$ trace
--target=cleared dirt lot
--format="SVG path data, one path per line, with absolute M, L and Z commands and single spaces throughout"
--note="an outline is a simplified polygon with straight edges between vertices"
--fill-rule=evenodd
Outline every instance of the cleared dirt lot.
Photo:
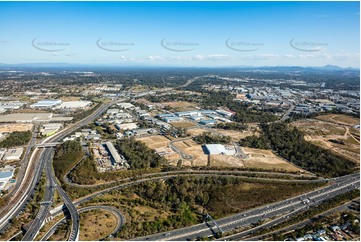
M 163 148 L 169 147 L 169 144 L 170 140 L 169 140 L 163 136 L 159 135 L 156 135 L 152 136 L 144 137 L 136 138 L 136 139 L 145 143 L 150 149 L 154 149 Z M 181 157 L 176 153 L 173 154 L 165 155 L 164 158 L 171 162 L 175 162 Z
M 172 111 L 180 112 L 181 111 L 185 111 L 194 110 L 197 105 L 197 104 L 189 102 L 183 101 L 176 101 L 174 102 L 162 102 L 161 104 L 165 106 L 167 106 L 172 109 Z
M 151 149 L 155 149 L 163 147 L 167 147 L 169 142 L 169 140 L 163 136 L 159 135 L 153 135 L 155 136 L 151 136 L 136 138 L 136 139 L 143 142 Z
M 355 163 L 359 163 L 360 159 L 360 144 L 359 139 L 360 135 L 360 131 L 356 129 L 352 128 L 345 124 L 329 123 L 330 118 L 335 115 L 324 115 L 322 116 L 318 116 L 329 120 L 327 122 L 320 120 L 304 120 L 293 122 L 292 125 L 296 127 L 303 132 L 305 140 L 310 142 L 316 145 L 329 150 L 335 153 L 355 162 Z M 345 118 L 344 122 L 351 122 L 354 118 L 348 116 L 342 115 L 337 115 L 341 118 Z
M 9 132 L 9 133 L 17 131 L 27 131 L 32 129 L 33 125 L 34 124 L 7 124 L 5 125 L 0 125 L 0 133 L 5 132 Z
M 231 130 L 217 129 L 213 129 L 217 132 L 222 134 L 226 136 L 230 136 L 232 141 L 234 142 L 238 142 L 241 139 L 245 138 L 245 137 L 254 135 L 254 133 L 250 131 L 241 131 Z
M 207 131 L 206 129 L 198 128 L 191 128 L 193 129 L 188 129 L 187 132 L 188 133 L 192 136 L 197 136 L 201 134 L 202 134 L 202 133 Z
M 183 165 L 186 166 L 207 166 L 208 162 L 208 157 L 204 153 L 202 147 L 193 141 L 194 140 L 189 139 L 184 141 L 174 142 L 174 146 L 175 146 L 182 151 L 187 154 L 192 156 L 194 157 L 190 160 L 183 160 Z
M 242 161 L 242 159 L 231 156 L 223 155 L 211 155 L 210 160 L 210 164 L 208 164 L 208 155 L 204 154 L 204 152 L 201 145 L 197 144 L 197 143 L 190 139 L 188 139 L 188 140 L 176 142 L 174 144 L 177 148 L 181 150 L 188 155 L 190 155 L 194 157 L 190 160 L 183 160 L 183 161 L 182 165 L 187 166 L 206 166 L 211 165 L 209 166 L 226 167 L 243 167 L 244 165 Z
M 177 128 L 188 128 L 195 127 L 196 125 L 195 123 L 187 121 L 182 121 L 178 122 L 172 122 L 172 126 L 173 126 Z
M 243 160 L 244 166 L 248 168 L 271 169 L 269 170 L 275 169 L 279 169 L 288 171 L 293 172 L 299 171 L 304 172 L 302 169 L 297 167 L 278 156 L 274 155 L 271 150 L 257 149 L 243 147 L 245 154 L 249 156 Z
M 244 152 L 249 156 L 245 159 L 232 156 L 222 155 L 211 155 L 209 164 L 208 156 L 204 152 L 201 145 L 198 144 L 190 138 L 185 140 L 181 139 L 175 139 L 173 145 L 187 155 L 193 156 L 190 160 L 183 159 L 182 164 L 184 166 L 204 166 L 227 167 L 241 167 L 265 169 L 273 170 L 274 169 L 280 169 L 291 172 L 298 171 L 304 171 L 274 154 L 269 150 L 243 148 Z M 169 139 L 159 135 L 155 135 L 153 136 L 137 138 L 137 140 L 144 142 L 150 149 L 156 149 L 170 146 L 169 145 Z M 216 129 L 221 133 L 230 136 L 238 142 L 240 138 L 252 135 L 252 133 L 248 132 L 220 130 Z M 176 152 L 174 155 L 168 156 L 163 156 L 173 165 L 177 165 L 177 161 L 181 158 Z M 193 136 L 198 135 L 208 130 L 197 128 L 188 130 Z
M 82 97 L 72 96 L 61 96 L 59 99 L 63 101 L 79 101 L 81 98 Z
M 325 120 L 325 121 L 334 122 L 340 124 L 349 125 L 351 126 L 360 124 L 360 119 L 346 115 L 340 114 L 330 114 L 326 115 L 321 115 L 316 117 L 316 119 Z

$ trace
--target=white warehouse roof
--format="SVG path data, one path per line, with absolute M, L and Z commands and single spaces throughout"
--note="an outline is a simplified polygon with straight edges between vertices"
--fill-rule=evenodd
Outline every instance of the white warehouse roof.
M 62 103 L 58 106 L 55 108 L 62 109 L 78 109 L 87 107 L 91 105 L 92 103 L 91 101 L 87 101 L 82 100 L 78 101 L 67 101 Z
M 8 149 L 5 153 L 5 154 L 3 158 L 3 160 L 18 160 L 20 159 L 23 152 L 23 148 L 18 148 L 14 149 Z
M 209 144 L 205 145 L 208 155 L 209 154 L 218 154 L 216 155 L 222 154 L 226 154 L 227 152 L 224 146 L 225 145 L 217 144 Z

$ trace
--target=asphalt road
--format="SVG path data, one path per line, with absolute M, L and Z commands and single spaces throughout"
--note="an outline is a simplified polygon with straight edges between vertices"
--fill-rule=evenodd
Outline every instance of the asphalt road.
M 60 183 L 58 182 L 52 169 L 52 165 L 51 161 L 46 168 L 51 170 L 49 175 L 49 179 L 56 184 L 57 184 L 56 188 L 59 194 L 63 201 L 65 206 L 70 214 L 72 221 L 72 226 L 70 235 L 68 239 L 69 241 L 73 241 L 78 240 L 79 234 L 80 225 L 79 220 L 79 214 L 75 206 L 69 197 L 66 193 L 62 188 Z M 95 120 L 99 116 L 107 109 L 118 101 L 114 101 L 107 104 L 102 105 L 101 107 L 89 116 L 79 122 L 71 127 L 64 130 L 64 132 L 60 132 L 51 139 L 49 143 L 59 142 L 65 137 L 79 128 Z M 48 213 L 50 208 L 51 207 L 46 207 L 44 212 Z M 37 234 L 41 226 L 37 227 Z M 32 231 L 33 234 L 36 231 Z
M 169 142 L 169 145 L 171 148 L 172 149 L 181 156 L 182 159 L 189 160 L 193 158 L 194 157 L 190 155 L 185 153 L 180 149 L 175 146 L 174 143 L 179 142 L 180 142 L 191 139 L 192 138 L 186 137 L 188 138 L 184 138 L 172 141 Z
M 88 206 L 90 207 L 86 207 L 78 209 L 78 213 L 80 213 L 86 211 L 97 209 L 101 209 L 109 211 L 114 214 L 117 218 L 117 224 L 114 230 L 109 235 L 102 239 L 100 240 L 104 240 L 104 239 L 113 237 L 124 225 L 125 223 L 125 217 L 120 211 L 113 207 L 107 206 Z M 41 238 L 41 241 L 45 241 L 49 239 L 50 237 L 55 231 L 59 225 L 65 222 L 66 218 L 65 216 L 64 218 L 60 220 L 50 228 L 46 234 Z
M 241 239 L 243 240 L 252 241 L 256 241 L 263 240 L 267 238 L 268 238 L 274 234 L 283 233 L 281 232 L 286 232 L 301 228 L 313 222 L 311 220 L 326 216 L 333 213 L 348 210 L 348 206 L 352 204 L 354 202 L 347 202 L 347 203 L 336 207 L 319 214 L 313 217 L 300 222 L 272 232 L 262 235 L 254 237 L 249 237 L 246 239 Z
M 28 165 L 26 172 L 28 175 L 27 179 L 24 178 L 19 189 L 14 193 L 18 194 L 11 203 L 12 206 L 9 210 L 2 214 L 0 221 L 0 232 L 4 232 L 10 224 L 9 221 L 20 214 L 28 203 L 32 194 L 34 193 L 34 189 L 41 176 L 41 172 L 45 166 L 44 152 L 47 149 L 38 149 L 33 152 L 34 157 L 39 157 L 39 161 L 35 160 L 31 167 Z M 61 141 L 65 137 L 79 128 L 93 121 L 108 108 L 115 103 L 124 100 L 118 100 L 105 104 L 104 104 L 93 113 L 77 123 L 70 126 L 56 134 L 44 140 L 42 143 L 51 143 Z M 63 198 L 64 202 L 74 219 L 73 222 L 73 229 L 71 233 L 71 239 L 79 234 L 79 216 L 75 207 L 62 189 L 57 186 L 60 194 Z M 30 237 L 37 235 L 38 231 L 35 231 L 38 223 L 43 223 L 40 217 L 29 234 Z M 48 213 L 49 209 L 47 207 L 43 207 L 41 213 Z M 46 178 L 56 181 L 55 176 L 51 176 Z
M 291 108 L 289 108 L 280 120 L 280 121 L 284 121 L 289 118 L 290 113 L 292 112 L 295 107 L 292 103 L 290 107 Z
M 31 241 L 35 238 L 37 234 L 48 214 L 51 207 L 52 197 L 53 199 L 56 184 L 54 180 L 52 179 L 47 179 L 47 187 L 46 187 L 43 201 L 40 206 L 40 208 L 35 218 L 32 222 L 29 228 L 26 233 L 22 239 L 24 241 Z M 51 177 L 52 171 L 51 167 L 52 169 L 51 163 L 53 150 L 54 149 L 48 148 L 44 150 L 43 155 L 41 159 L 45 160 L 40 163 L 46 162 L 46 169 L 45 169 L 47 177 Z
M 196 174 L 221 174 L 240 175 L 244 174 L 245 176 L 250 175 L 251 178 L 253 174 L 254 175 L 264 175 L 271 176 L 269 175 L 276 176 L 286 176 L 297 180 L 306 179 L 316 178 L 316 176 L 308 174 L 296 174 L 276 172 L 260 171 L 251 171 L 243 170 L 245 171 L 239 170 L 240 171 L 234 170 L 236 171 L 228 170 L 230 171 L 224 170 L 223 171 L 217 170 L 197 170 L 187 169 L 188 170 L 162 172 L 146 174 L 135 178 L 144 178 L 149 177 L 162 176 L 174 174 L 191 174 L 189 175 Z M 102 184 L 87 185 L 83 185 L 75 183 L 70 182 L 68 179 L 64 179 L 64 181 L 67 185 L 76 187 L 89 188 L 100 187 L 104 185 L 110 185 L 115 183 L 132 181 L 133 177 L 130 178 L 122 179 L 123 180 L 107 182 Z M 316 180 L 326 180 L 322 178 Z
M 309 207 L 314 206 L 325 200 L 353 189 L 359 188 L 359 174 L 354 174 L 334 179 L 328 186 L 316 190 L 279 202 L 253 209 L 248 211 L 224 218 L 216 220 L 216 221 L 223 231 L 231 231 L 235 229 L 247 227 L 260 221 L 267 219 L 273 219 L 268 223 L 254 228 L 254 231 L 263 227 L 270 226 L 286 220 L 290 217 L 300 212 L 308 209 Z M 138 238 L 134 240 L 184 240 L 182 241 L 195 239 L 199 237 L 206 237 L 211 236 L 219 230 L 211 224 L 203 223 L 193 226 L 184 228 L 148 236 Z M 244 236 L 252 233 L 252 230 L 247 230 L 241 234 L 223 238 L 221 240 L 237 240 L 238 236 Z M 303 203 L 307 198 L 311 201 L 305 204 Z

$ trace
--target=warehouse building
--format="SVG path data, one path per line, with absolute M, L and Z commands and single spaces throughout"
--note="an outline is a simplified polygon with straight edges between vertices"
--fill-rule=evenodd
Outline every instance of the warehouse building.
M 62 102 L 61 100 L 57 100 L 43 99 L 45 100 L 41 100 L 34 104 L 30 105 L 31 108 L 40 109 L 52 108 L 61 104 Z
M 1 115 L 0 118 L 0 123 L 31 123 L 52 122 L 65 122 L 70 121 L 74 118 L 72 117 L 64 117 L 58 116 L 54 117 L 52 113 L 11 113 L 13 114 Z
M 130 168 L 130 167 L 126 160 L 119 155 L 119 154 L 112 143 L 110 142 L 106 142 L 105 144 L 109 153 L 111 157 L 112 165 L 116 165 L 117 164 L 122 166 L 126 168 Z
M 5 153 L 3 157 L 3 160 L 6 161 L 13 161 L 20 160 L 21 156 L 23 152 L 23 148 L 16 148 L 14 149 L 8 149 Z
M 118 106 L 124 109 L 134 109 L 134 105 L 130 103 L 117 103 Z
M 183 118 L 175 116 L 171 117 L 167 117 L 162 119 L 167 123 L 176 122 L 184 120 L 183 119 Z
M 91 106 L 92 102 L 91 101 L 87 101 L 81 100 L 79 101 L 70 101 L 62 102 L 60 105 L 56 106 L 56 109 L 68 109 L 72 110 L 77 109 L 81 109 L 86 108 Z
M 234 147 L 227 147 L 221 144 L 208 144 L 204 145 L 204 153 L 210 155 L 233 155 L 235 154 L 235 150 Z
M 40 129 L 41 135 L 45 136 L 49 136 L 53 134 L 59 130 L 62 126 L 62 124 L 60 123 L 51 123 L 47 124 L 43 124 L 41 130 Z
M 14 114 L 9 114 L 1 116 L 0 117 L 0 122 L 13 122 L 22 123 L 41 122 L 46 122 L 50 121 L 50 120 L 53 115 L 52 113 L 12 113 Z
M 138 127 L 136 123 L 128 123 L 124 124 L 117 124 L 115 127 L 120 130 L 130 130 L 137 129 Z
M 235 114 L 233 113 L 235 112 L 231 112 L 219 109 L 220 110 L 216 110 L 216 113 L 225 117 L 229 117 Z
M 3 109 L 4 111 L 11 110 L 15 110 L 20 109 L 23 105 L 24 107 L 25 103 L 17 101 L 14 101 L 12 102 L 1 103 L 0 101 L 0 109 Z
M 218 121 L 213 119 L 211 120 L 201 120 L 199 123 L 203 125 L 211 126 L 216 124 L 217 122 Z

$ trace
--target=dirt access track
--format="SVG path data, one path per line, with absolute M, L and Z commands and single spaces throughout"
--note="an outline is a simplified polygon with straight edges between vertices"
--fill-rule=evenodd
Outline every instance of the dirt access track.
M 360 135 L 360 131 L 352 127 L 357 124 L 360 120 L 355 118 L 344 115 L 329 114 L 331 115 L 325 115 L 319 116 L 314 119 L 310 119 L 293 122 L 292 125 L 298 128 L 304 135 L 305 140 L 310 142 L 321 147 L 329 150 L 337 154 L 355 162 L 355 163 L 359 164 L 360 160 L 360 143 L 359 139 Z

